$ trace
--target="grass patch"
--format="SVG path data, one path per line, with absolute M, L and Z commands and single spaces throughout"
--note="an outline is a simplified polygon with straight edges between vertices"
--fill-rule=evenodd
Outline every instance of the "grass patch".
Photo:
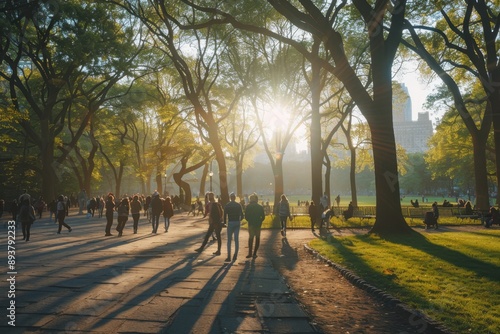
M 483 230 L 475 232 L 451 232 L 431 233 L 423 235 L 415 232 L 412 236 L 396 236 L 385 238 L 369 235 L 331 238 L 331 241 L 313 240 L 309 245 L 326 257 L 348 268 L 371 284 L 386 291 L 412 307 L 443 323 L 453 331 L 463 333 L 500 333 L 500 310 L 499 306 L 500 296 L 500 230 Z

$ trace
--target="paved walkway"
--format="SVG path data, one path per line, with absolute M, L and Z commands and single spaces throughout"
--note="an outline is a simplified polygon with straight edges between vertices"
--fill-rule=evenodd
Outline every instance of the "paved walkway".
M 248 234 L 246 229 L 241 230 L 239 260 L 231 264 L 225 264 L 227 236 L 223 235 L 222 256 L 213 256 L 217 243 L 211 243 L 200 255 L 193 250 L 199 247 L 207 227 L 206 220 L 182 215 L 174 215 L 169 233 L 151 234 L 151 227 L 145 218 L 141 217 L 138 234 L 132 234 L 130 218 L 122 237 L 104 237 L 105 218 L 87 218 L 73 214 L 66 220 L 74 229 L 57 234 L 57 225 L 45 218 L 35 222 L 29 242 L 23 241 L 21 230 L 17 228 L 15 244 L 15 267 L 11 271 L 7 266 L 8 226 L 4 216 L 0 227 L 3 231 L 0 243 L 4 271 L 0 286 L 0 306 L 3 312 L 0 328 L 1 333 L 64 332 L 139 333 L 232 333 L 236 332 L 263 333 L 316 333 L 305 313 L 292 297 L 288 288 L 266 255 L 250 260 L 246 259 Z M 261 256 L 268 249 L 276 249 L 274 256 L 282 256 L 292 251 L 276 230 L 264 230 L 261 243 Z M 15 312 L 7 309 L 14 301 Z M 15 313 L 15 328 L 9 325 L 12 320 Z

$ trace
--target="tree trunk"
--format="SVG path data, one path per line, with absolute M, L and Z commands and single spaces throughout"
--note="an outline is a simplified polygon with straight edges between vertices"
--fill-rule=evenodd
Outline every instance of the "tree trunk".
M 274 214 L 277 215 L 279 210 L 278 203 L 280 202 L 281 196 L 284 192 L 283 166 L 283 155 L 280 155 L 276 157 L 274 169 L 273 168 L 274 176 L 274 183 L 275 187 L 274 196 Z
M 325 185 L 324 189 L 324 193 L 326 193 L 328 198 L 328 203 L 327 207 L 330 208 L 331 206 L 331 181 L 330 183 L 331 175 L 331 162 L 328 156 L 325 156 L 325 163 L 324 161 L 325 170 L 324 181 Z
M 357 198 L 356 176 L 356 163 L 357 161 L 356 150 L 354 147 L 350 147 L 351 158 L 350 165 L 350 178 L 351 198 L 352 204 L 354 207 L 358 207 Z
M 492 102 L 492 117 L 492 121 L 494 132 L 494 151 L 495 161 L 496 183 L 496 192 L 497 194 L 495 204 L 500 204 L 500 93 L 497 88 L 490 98 Z M 495 80 L 495 82 L 499 82 L 500 80 Z M 499 76 L 496 74 L 495 79 Z
M 375 171 L 376 199 L 376 220 L 373 227 L 370 232 L 379 234 L 400 233 L 409 232 L 411 229 L 407 224 L 402 214 L 400 198 L 400 193 L 397 166 L 396 147 L 393 126 L 391 104 L 386 104 L 378 103 L 377 113 L 372 111 L 369 115 L 374 117 L 367 117 L 372 139 L 374 167 Z
M 312 190 L 311 199 L 319 209 L 319 202 L 322 195 L 322 164 L 323 158 L 320 108 L 321 90 L 320 77 L 321 65 L 311 62 L 311 80 L 310 86 L 311 92 L 311 115 L 310 134 L 311 178 L 311 184 Z M 320 227 L 322 218 L 320 210 L 317 210 L 316 217 L 316 225 Z
M 161 197 L 163 194 L 163 187 L 162 176 L 163 166 L 158 165 L 157 168 L 155 177 L 156 185 L 156 189 L 160 195 Z
M 191 206 L 191 202 L 192 196 L 190 185 L 186 182 L 182 180 L 182 178 L 184 174 L 178 173 L 174 173 L 173 176 L 175 183 L 181 188 L 184 193 L 184 199 L 183 204 L 187 206 Z
M 210 164 L 206 163 L 203 168 L 202 174 L 200 182 L 200 191 L 199 196 L 204 198 L 205 192 L 206 194 L 205 187 L 207 176 L 209 172 L 209 165 Z
M 235 161 L 236 165 L 236 193 L 239 198 L 243 198 L 244 194 L 243 193 L 243 180 L 242 182 L 243 176 L 243 162 L 240 158 Z
M 486 138 L 480 135 L 475 135 L 477 136 L 472 136 L 473 147 L 474 163 L 475 184 L 476 200 L 476 207 L 481 210 L 488 210 L 490 205 L 489 200 L 488 182 L 486 156 Z

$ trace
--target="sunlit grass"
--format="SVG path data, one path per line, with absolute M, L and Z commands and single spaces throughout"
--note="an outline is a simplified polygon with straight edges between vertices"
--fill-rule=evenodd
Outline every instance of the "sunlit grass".
M 412 236 L 391 237 L 387 239 L 369 235 L 345 237 L 335 237 L 329 242 L 320 239 L 312 241 L 310 245 L 331 260 L 348 268 L 371 284 L 386 291 L 416 309 L 420 310 L 434 319 L 438 320 L 454 331 L 462 333 L 500 333 L 500 230 L 483 230 L 476 232 L 445 232 L 429 233 L 424 235 L 416 233 Z
M 375 222 L 375 218 L 367 218 L 363 219 L 359 218 L 349 218 L 347 221 L 339 217 L 333 217 L 330 221 L 333 228 L 371 228 Z M 482 221 L 471 219 L 458 219 L 454 217 L 439 217 L 439 224 L 444 225 L 456 226 L 463 225 L 472 225 L 470 224 L 480 225 Z M 290 224 L 294 228 L 310 228 L 310 218 L 307 216 L 296 216 Z M 423 220 L 421 219 L 411 219 L 407 218 L 406 220 L 408 225 L 414 227 L 424 227 Z M 266 219 L 267 224 L 263 224 L 263 228 L 272 228 L 271 218 L 268 216 Z M 280 225 L 275 225 L 275 227 Z

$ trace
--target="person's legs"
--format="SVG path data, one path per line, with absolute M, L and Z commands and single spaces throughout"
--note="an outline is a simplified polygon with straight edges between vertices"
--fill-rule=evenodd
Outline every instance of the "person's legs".
M 226 262 L 229 262 L 231 259 L 231 246 L 232 238 L 235 230 L 235 226 L 232 221 L 228 222 L 227 231 L 227 255 Z
M 220 255 L 221 247 L 222 244 L 221 239 L 221 234 L 222 226 L 221 224 L 217 224 L 219 225 L 215 227 L 215 232 L 217 239 L 217 243 L 218 247 L 216 253 L 215 251 L 214 255 Z
M 286 216 L 280 216 L 281 230 L 281 234 L 282 236 L 286 236 L 287 221 L 288 217 Z
M 58 215 L 58 224 L 59 222 L 58 228 L 58 232 L 57 232 L 59 235 L 62 229 L 62 227 L 65 223 L 64 222 L 64 213 L 60 214 L 59 212 Z
M 27 222 L 21 222 L 23 236 L 23 240 L 25 240 L 27 236 L 26 233 L 26 228 Z
M 256 240 L 255 245 L 255 247 L 253 253 L 253 258 L 256 258 L 257 256 L 257 250 L 259 249 L 260 243 L 260 226 L 256 232 L 255 237 Z
M 133 220 L 133 224 L 134 234 L 136 234 L 138 229 L 138 223 L 140 216 L 140 214 L 138 213 L 134 213 L 133 215 L 132 213 Z
M 234 229 L 234 237 L 235 247 L 234 254 L 232 260 L 233 261 L 234 261 L 238 258 L 237 257 L 239 250 L 239 233 L 241 224 L 238 220 L 238 222 L 236 222 Z
M 255 235 L 255 230 L 254 226 L 249 223 L 248 226 L 249 237 L 248 240 L 248 256 L 247 254 L 246 258 L 251 258 L 252 256 L 253 242 Z
M 118 217 L 118 224 L 117 228 L 116 228 L 119 233 L 119 236 L 122 236 L 122 234 L 126 221 L 126 217 Z
M 165 232 L 168 232 L 170 223 L 170 219 L 169 217 L 165 217 Z
M 106 217 L 107 221 L 105 230 L 105 234 L 106 236 L 110 236 L 111 234 L 111 229 L 113 222 L 113 214 L 112 212 L 110 213 L 106 213 Z
M 197 249 L 194 251 L 199 252 L 201 252 L 204 248 L 208 242 L 209 237 L 211 236 L 214 231 L 214 226 L 210 224 L 207 232 L 205 236 L 201 246 Z
M 72 229 L 71 226 L 70 227 L 67 223 L 66 224 L 63 220 L 62 225 L 68 229 L 69 231 L 70 233 Z
M 26 239 L 24 240 L 29 241 L 30 237 L 30 229 L 32 224 L 28 223 L 27 222 L 26 231 Z
M 152 233 L 156 234 L 159 224 L 160 215 L 158 214 L 154 214 L 152 217 Z

